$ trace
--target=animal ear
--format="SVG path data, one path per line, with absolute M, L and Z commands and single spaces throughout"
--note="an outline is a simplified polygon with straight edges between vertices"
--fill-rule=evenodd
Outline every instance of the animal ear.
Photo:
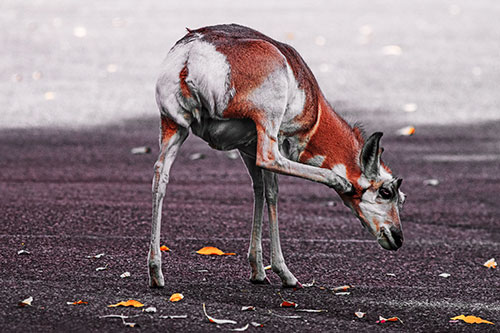
M 399 189 L 403 181 L 403 179 L 401 178 L 397 178 L 396 184 L 396 188 Z
M 367 139 L 363 147 L 361 152 L 360 159 L 361 169 L 364 175 L 369 179 L 373 180 L 377 178 L 379 172 L 381 151 L 379 147 L 380 140 L 383 135 L 383 132 L 375 132 Z

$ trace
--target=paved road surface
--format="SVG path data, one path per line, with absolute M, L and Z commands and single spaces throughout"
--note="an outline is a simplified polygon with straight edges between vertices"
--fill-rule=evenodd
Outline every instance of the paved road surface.
M 421 127 L 414 137 L 398 137 L 388 132 L 384 137 L 385 159 L 404 180 L 403 189 L 409 196 L 402 216 L 406 239 L 403 248 L 395 253 L 381 250 L 332 192 L 322 185 L 288 177 L 281 177 L 280 206 L 282 246 L 289 266 L 302 283 L 314 282 L 328 289 L 308 288 L 299 291 L 281 290 L 283 297 L 298 303 L 301 309 L 326 309 L 325 313 L 297 313 L 293 310 L 280 308 L 279 279 L 270 272 L 271 286 L 255 286 L 248 283 L 249 269 L 245 258 L 250 228 L 252 198 L 250 182 L 241 161 L 228 159 L 224 153 L 214 151 L 196 138 L 188 139 L 173 167 L 164 214 L 162 241 L 173 250 L 163 256 L 167 286 L 162 290 L 150 290 L 147 286 L 146 259 L 150 228 L 150 180 L 156 153 L 157 120 L 148 120 L 86 131 L 9 130 L 0 133 L 0 181 L 1 201 L 0 263 L 2 268 L 0 295 L 0 314 L 2 329 L 7 331 L 90 330 L 122 330 L 120 319 L 98 319 L 100 315 L 116 314 L 139 315 L 131 319 L 145 331 L 158 330 L 219 331 L 202 316 L 202 303 L 206 303 L 211 316 L 236 320 L 239 328 L 250 321 L 265 322 L 266 331 L 337 331 L 371 331 L 379 329 L 375 322 L 379 316 L 398 316 L 404 323 L 385 323 L 388 331 L 468 331 L 472 328 L 463 323 L 449 323 L 449 318 L 461 314 L 472 314 L 499 323 L 500 310 L 498 270 L 489 270 L 481 264 L 500 253 L 498 190 L 500 183 L 498 123 L 481 126 L 457 127 Z M 107 305 L 132 298 L 157 308 L 158 312 L 150 315 L 135 309 L 111 309 Z M 233 257 L 203 257 L 193 252 L 208 244 L 238 254 Z M 351 283 L 355 287 L 349 296 L 334 296 L 328 288 Z M 131 155 L 130 148 L 144 145 L 153 147 L 152 155 Z M 186 298 L 176 305 L 166 300 L 174 292 L 182 292 Z M 33 307 L 17 308 L 17 303 L 30 296 L 34 296 Z M 159 319 L 160 315 L 188 314 L 188 319 Z M 81 299 L 90 303 L 83 306 L 67 306 L 66 302 Z M 435 187 L 423 185 L 423 180 L 435 178 L 441 182 Z M 188 157 L 194 153 L 205 153 L 206 159 L 191 161 Z M 240 312 L 242 305 L 257 306 L 256 312 Z M 354 312 L 360 310 L 367 313 L 365 319 L 355 319 Z M 94 261 L 85 257 L 103 252 L 107 255 Z M 25 248 L 31 255 L 18 255 L 16 251 Z M 126 271 L 132 272 L 130 279 L 119 278 Z M 300 319 L 281 318 L 289 315 L 301 315 Z M 269 245 L 267 238 L 264 243 L 266 258 Z M 449 278 L 438 277 L 442 272 L 451 274 Z M 106 271 L 95 271 L 100 266 L 108 266 Z

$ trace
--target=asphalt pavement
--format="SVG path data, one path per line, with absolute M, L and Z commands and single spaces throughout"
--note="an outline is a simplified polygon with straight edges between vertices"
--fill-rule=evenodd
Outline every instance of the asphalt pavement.
M 269 272 L 272 285 L 253 285 L 249 283 L 249 267 L 246 260 L 252 210 L 252 192 L 249 178 L 241 161 L 209 148 L 203 141 L 191 136 L 183 147 L 173 167 L 164 208 L 162 240 L 172 251 L 163 254 L 166 287 L 160 291 L 148 288 L 146 262 L 150 229 L 152 167 L 157 153 L 157 119 L 83 131 L 45 130 L 5 130 L 0 133 L 1 249 L 0 319 L 2 331 L 117 331 L 125 329 L 121 319 L 99 317 L 112 314 L 132 316 L 125 321 L 139 324 L 134 329 L 149 331 L 217 331 L 242 327 L 252 321 L 265 324 L 262 328 L 248 329 L 268 331 L 470 331 L 493 330 L 489 324 L 450 323 L 450 318 L 461 314 L 478 316 L 498 324 L 500 317 L 498 270 L 484 267 L 483 263 L 500 253 L 499 209 L 496 194 L 500 185 L 498 123 L 465 127 L 421 127 L 413 137 L 400 137 L 387 127 L 383 141 L 385 161 L 404 179 L 403 190 L 409 196 L 402 215 L 405 243 L 398 252 L 386 252 L 376 244 L 339 200 L 334 192 L 321 185 L 289 177 L 280 176 L 280 219 L 282 246 L 289 268 L 303 284 L 314 282 L 314 286 L 298 290 L 282 290 L 277 276 Z M 107 306 L 132 298 L 157 309 L 157 313 L 146 313 L 141 309 L 111 308 Z M 206 257 L 194 253 L 203 246 L 215 246 L 236 256 Z M 202 303 L 212 317 L 238 321 L 220 328 L 203 317 Z M 152 147 L 152 154 L 132 155 L 130 149 L 139 146 Z M 351 285 L 350 295 L 335 295 L 331 289 L 343 285 Z M 281 298 L 298 303 L 297 309 L 280 308 Z M 181 292 L 185 298 L 176 304 L 168 301 L 170 294 Z M 387 318 L 397 316 L 402 322 L 376 323 L 380 316 Z M 32 306 L 18 307 L 18 302 L 33 296 Z M 241 306 L 254 305 L 257 311 L 241 312 Z M 265 260 L 268 264 L 269 240 L 264 240 Z M 319 313 L 297 312 L 298 309 L 327 310 Z M 187 315 L 186 319 L 164 319 L 169 315 Z M 435 186 L 423 184 L 430 178 L 440 182 Z M 66 305 L 77 300 L 84 300 L 88 305 Z M 367 314 L 362 320 L 354 316 L 357 310 Z M 202 153 L 203 159 L 190 160 L 195 153 Z M 98 259 L 86 258 L 100 253 L 106 254 Z M 131 272 L 130 278 L 120 278 L 123 272 Z M 17 254 L 24 249 L 31 254 Z

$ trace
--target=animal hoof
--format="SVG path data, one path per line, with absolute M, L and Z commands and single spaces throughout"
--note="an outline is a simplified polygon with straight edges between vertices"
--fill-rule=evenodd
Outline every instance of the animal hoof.
M 253 284 L 261 284 L 270 285 L 271 283 L 268 277 L 266 276 L 267 277 L 263 277 L 265 278 L 261 280 L 259 279 L 250 279 L 250 282 Z
M 150 288 L 163 288 L 164 286 L 164 280 L 162 276 L 161 276 L 157 278 L 150 277 L 150 282 L 149 284 Z

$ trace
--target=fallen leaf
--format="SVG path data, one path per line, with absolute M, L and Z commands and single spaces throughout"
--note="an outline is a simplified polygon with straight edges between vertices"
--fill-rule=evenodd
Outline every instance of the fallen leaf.
M 229 329 L 229 331 L 245 331 L 249 328 L 249 324 L 247 324 L 244 326 L 239 328 Z
M 106 68 L 107 72 L 111 73 L 115 73 L 117 71 L 118 67 L 116 64 L 108 64 Z
M 36 81 L 37 80 L 41 79 L 42 77 L 42 73 L 40 71 L 36 71 L 32 73 L 32 79 Z
M 328 312 L 328 310 L 324 309 L 297 309 L 294 311 L 300 312 L 315 313 Z
M 314 278 L 311 283 L 307 283 L 302 285 L 304 288 L 313 287 L 315 283 L 315 282 Z
M 131 276 L 131 273 L 127 271 L 128 272 L 125 272 L 119 276 L 122 278 L 126 278 Z
M 94 270 L 98 271 L 102 271 L 107 269 L 107 264 L 106 266 L 98 267 Z
M 30 306 L 32 305 L 33 297 L 32 298 L 31 296 L 26 299 L 25 299 L 18 303 L 18 305 L 19 307 Z
M 184 298 L 183 294 L 179 293 L 175 293 L 171 295 L 169 299 L 172 302 L 177 302 L 183 299 Z
M 203 248 L 197 251 L 196 253 L 204 255 L 236 255 L 236 253 L 226 253 L 219 249 L 214 247 L 203 247 Z
M 492 258 L 490 259 L 483 264 L 484 266 L 488 268 L 495 269 L 497 268 L 497 263 L 494 258 Z
M 280 305 L 280 307 L 292 307 L 296 308 L 298 305 L 297 303 L 284 300 L 283 301 Z
M 254 311 L 256 310 L 255 306 L 242 306 L 241 311 Z
M 206 158 L 205 157 L 205 155 L 201 153 L 194 153 L 189 156 L 189 159 L 195 161 L 193 160 L 198 160 Z
M 396 133 L 401 136 L 410 136 L 414 134 L 415 132 L 415 127 L 411 126 L 407 126 L 398 130 Z
M 44 96 L 45 100 L 54 100 L 55 97 L 55 93 L 51 91 L 49 91 L 45 93 Z
M 402 50 L 400 46 L 396 45 L 387 45 L 382 48 L 382 53 L 385 55 L 389 55 L 398 56 L 402 54 Z
M 160 247 L 160 251 L 165 252 L 166 251 L 170 251 L 170 250 L 167 246 L 163 245 Z
M 87 35 L 87 31 L 85 27 L 81 26 L 78 26 L 73 29 L 73 33 L 75 37 L 82 38 L 86 36 Z
M 159 316 L 159 318 L 166 319 L 185 319 L 189 316 L 185 315 L 162 315 L 164 316 Z
M 479 324 L 482 323 L 490 324 L 495 325 L 494 323 L 483 319 L 482 318 L 470 315 L 471 316 L 460 315 L 449 319 L 454 320 L 462 320 L 465 322 L 470 324 L 475 323 Z
M 440 274 L 439 275 L 439 276 L 445 278 L 447 278 L 451 275 L 448 273 L 442 273 Z
M 116 307 L 121 306 L 130 307 L 128 306 L 137 307 L 142 307 L 145 305 L 135 300 L 129 300 L 127 301 L 122 301 L 118 303 L 112 305 L 108 305 L 108 307 Z
M 130 153 L 136 155 L 149 154 L 151 152 L 151 148 L 150 147 L 142 146 L 140 147 L 135 147 L 131 149 Z
M 342 286 L 335 287 L 331 290 L 334 292 L 345 292 L 349 290 L 351 288 L 353 288 L 349 285 L 344 285 Z
M 138 324 L 131 322 L 127 322 L 124 320 L 130 318 L 129 316 L 121 315 L 105 315 L 103 316 L 99 316 L 99 318 L 120 318 L 125 326 L 132 327 L 139 326 Z
M 28 255 L 32 254 L 28 251 L 23 249 L 21 250 L 20 250 L 16 253 L 19 255 Z
M 340 296 L 345 296 L 350 295 L 350 292 L 336 292 L 336 293 L 334 292 L 335 295 Z
M 216 319 L 212 317 L 207 314 L 206 309 L 205 303 L 202 304 L 203 308 L 203 311 L 208 320 L 212 323 L 219 324 L 237 324 L 237 322 L 233 320 L 221 319 Z
M 76 305 L 87 304 L 89 303 L 81 300 L 77 300 L 79 301 L 69 302 L 67 302 L 67 305 Z
M 261 323 L 253 322 L 249 323 L 254 327 L 263 327 L 263 324 Z
M 417 111 L 417 104 L 413 103 L 406 103 L 408 104 L 404 104 L 403 109 L 406 112 L 413 112 Z
M 359 311 L 358 311 L 354 313 L 356 317 L 360 319 L 364 317 L 366 314 L 366 313 Z
M 86 258 L 93 259 L 98 259 L 104 256 L 106 254 L 104 253 L 101 253 L 97 254 L 93 256 L 86 256 Z
M 231 150 L 233 151 L 229 151 L 225 153 L 226 157 L 229 159 L 234 160 L 238 159 L 239 155 L 238 151 L 236 150 Z
M 144 311 L 142 312 L 153 313 L 157 312 L 157 308 L 153 306 L 149 306 L 151 307 L 148 307 L 142 310 Z
M 395 277 L 396 275 L 397 274 L 391 273 L 386 273 L 387 276 Z
M 432 186 L 436 186 L 440 184 L 438 183 L 440 183 L 438 179 L 427 179 L 423 181 L 423 184 L 425 185 Z
M 378 323 L 395 322 L 399 321 L 399 322 L 403 323 L 402 320 L 397 317 L 384 318 L 384 317 L 379 316 L 379 320 L 375 322 Z

